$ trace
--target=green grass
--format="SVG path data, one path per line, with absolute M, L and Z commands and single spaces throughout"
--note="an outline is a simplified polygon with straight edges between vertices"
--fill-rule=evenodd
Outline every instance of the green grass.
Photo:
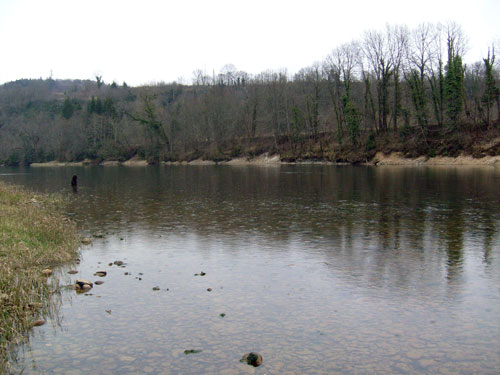
M 0 373 L 7 372 L 7 358 L 12 345 L 20 342 L 25 337 L 34 320 L 49 314 L 53 306 L 53 296 L 57 291 L 57 283 L 48 281 L 41 271 L 73 260 L 77 257 L 78 239 L 75 225 L 61 213 L 65 202 L 63 197 L 38 195 L 15 186 L 11 186 L 0 182 Z

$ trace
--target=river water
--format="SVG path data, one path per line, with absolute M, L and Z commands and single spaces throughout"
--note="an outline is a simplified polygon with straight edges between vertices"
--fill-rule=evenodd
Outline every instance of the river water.
M 71 196 L 68 211 L 85 235 L 94 237 L 91 246 L 81 246 L 81 264 L 64 267 L 59 273 L 62 284 L 72 284 L 76 278 L 105 281 L 84 295 L 69 289 L 62 292 L 55 315 L 46 325 L 34 329 L 28 344 L 19 348 L 16 368 L 24 374 L 492 374 L 500 374 L 500 170 L 493 168 L 364 167 L 313 165 L 266 166 L 66 167 L 62 168 L 0 169 L 0 179 L 44 192 L 58 192 Z M 238 362 L 244 353 L 256 351 L 263 355 L 264 364 L 257 368 Z M 70 181 L 73 174 L 79 175 L 78 193 L 71 192 Z M 98 269 L 107 271 L 107 277 L 92 276 Z M 121 259 L 125 266 L 108 265 Z M 74 276 L 66 272 L 72 268 L 79 272 Z M 185 350 L 201 351 L 185 355 Z

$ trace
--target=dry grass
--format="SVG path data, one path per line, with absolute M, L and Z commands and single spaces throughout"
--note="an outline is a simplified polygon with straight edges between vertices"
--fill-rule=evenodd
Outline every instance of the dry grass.
M 6 360 L 11 344 L 16 344 L 25 336 L 35 320 L 47 314 L 51 309 L 52 296 L 57 289 L 57 285 L 51 282 L 42 274 L 42 270 L 76 259 L 77 253 L 77 235 L 75 225 L 63 216 L 61 209 L 65 203 L 61 197 L 38 195 L 16 187 L 0 183 L 0 373 L 6 371 Z

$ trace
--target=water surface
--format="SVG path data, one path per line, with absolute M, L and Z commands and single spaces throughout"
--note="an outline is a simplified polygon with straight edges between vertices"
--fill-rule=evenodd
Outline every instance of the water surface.
M 107 270 L 103 285 L 95 286 L 88 295 L 67 291 L 62 293 L 58 317 L 46 325 L 35 329 L 28 346 L 20 347 L 17 368 L 25 374 L 354 374 L 499 374 L 500 366 L 500 170 L 494 168 L 346 167 L 312 165 L 308 166 L 179 166 L 132 168 L 120 167 L 83 167 L 24 169 L 0 169 L 0 179 L 45 192 L 61 192 L 72 197 L 68 212 L 86 235 L 97 235 L 91 247 L 83 247 L 77 276 L 61 271 L 62 284 L 71 284 L 77 277 L 97 281 L 94 271 Z M 263 355 L 265 364 L 256 369 L 238 362 L 243 354 L 255 350 Z M 73 174 L 79 175 L 79 192 L 74 195 L 69 184 Z M 116 260 L 124 260 L 125 268 L 107 265 Z M 202 350 L 195 354 L 183 354 L 190 349 Z

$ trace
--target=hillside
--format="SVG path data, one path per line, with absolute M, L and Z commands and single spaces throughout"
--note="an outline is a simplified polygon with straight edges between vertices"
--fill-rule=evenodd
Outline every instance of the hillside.
M 499 153 L 498 142 L 493 142 L 500 134 L 500 80 L 493 49 L 483 60 L 469 66 L 462 64 L 460 29 L 448 29 L 445 35 L 430 25 L 424 25 L 411 32 L 405 28 L 388 26 L 387 31 L 366 33 L 364 40 L 351 42 L 335 48 L 325 61 L 304 68 L 292 77 L 284 71 L 267 71 L 253 76 L 229 66 L 224 67 L 218 75 L 207 76 L 201 71 L 195 72 L 192 84 L 164 83 L 132 88 L 125 83 L 105 82 L 100 76 L 93 80 L 59 80 L 49 79 L 17 80 L 0 86 L 0 163 L 14 165 L 48 161 L 123 160 L 136 156 L 155 162 L 198 159 L 223 160 L 239 156 L 250 156 L 269 152 L 289 161 L 306 159 L 340 161 L 355 163 L 368 160 L 378 152 L 399 152 L 409 157 L 465 154 L 477 157 Z M 436 31 L 434 39 L 424 39 Z M 442 38 L 441 44 L 435 44 L 435 38 Z

